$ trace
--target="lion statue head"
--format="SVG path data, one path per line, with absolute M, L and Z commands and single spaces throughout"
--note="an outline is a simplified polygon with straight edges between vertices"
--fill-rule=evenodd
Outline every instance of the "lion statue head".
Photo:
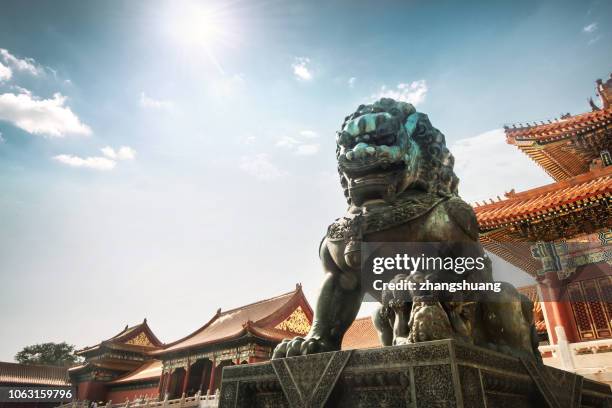
M 416 189 L 445 196 L 456 195 L 459 178 L 453 172 L 454 158 L 446 146 L 444 135 L 431 125 L 427 115 L 417 112 L 411 104 L 388 98 L 383 98 L 371 104 L 359 106 L 355 112 L 346 117 L 337 136 L 337 161 L 342 187 L 349 204 L 359 206 L 369 200 L 382 199 L 390 203 L 400 194 L 410 189 Z

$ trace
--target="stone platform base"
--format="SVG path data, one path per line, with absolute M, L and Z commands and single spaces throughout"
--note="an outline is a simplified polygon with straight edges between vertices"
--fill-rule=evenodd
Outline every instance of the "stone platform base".
M 518 359 L 477 347 L 466 345 L 450 339 L 416 344 L 375 349 L 342 351 L 281 359 L 263 363 L 224 367 L 219 408 L 268 407 L 314 408 L 331 407 L 348 407 L 475 408 L 501 408 L 542 407 L 565 408 L 594 407 L 612 408 L 612 394 L 609 386 L 589 380 L 577 375 L 550 367 L 537 365 L 531 361 Z

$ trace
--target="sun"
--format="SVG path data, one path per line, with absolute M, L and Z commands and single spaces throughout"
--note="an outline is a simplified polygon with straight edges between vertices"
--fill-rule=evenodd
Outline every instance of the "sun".
M 189 13 L 185 14 L 175 22 L 177 24 L 175 28 L 178 40 L 191 45 L 206 47 L 212 47 L 225 36 L 221 22 L 218 16 L 215 16 L 214 10 L 210 10 L 194 5 L 190 8 Z
M 217 5 L 192 2 L 173 2 L 166 18 L 169 24 L 168 30 L 175 43 L 190 49 L 191 53 L 204 54 L 216 67 L 220 72 L 224 74 L 218 55 L 222 52 L 236 45 L 236 25 L 232 18 L 231 9 Z

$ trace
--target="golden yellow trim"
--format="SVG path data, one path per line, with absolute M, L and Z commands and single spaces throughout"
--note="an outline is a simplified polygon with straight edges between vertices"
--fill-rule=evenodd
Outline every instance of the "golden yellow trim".
M 150 340 L 144 332 L 141 332 L 140 334 L 129 340 L 124 343 L 126 344 L 139 346 L 152 347 L 154 346 Z
M 285 320 L 278 324 L 275 328 L 278 329 L 304 335 L 310 331 L 311 324 L 308 318 L 300 306 L 298 306 Z

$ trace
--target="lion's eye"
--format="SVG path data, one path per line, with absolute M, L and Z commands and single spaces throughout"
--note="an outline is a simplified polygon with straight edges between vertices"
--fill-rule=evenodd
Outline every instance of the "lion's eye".
M 351 136 L 348 132 L 342 132 L 339 138 L 338 143 L 342 146 L 346 148 L 352 149 L 357 143 L 358 142 L 355 137 Z

